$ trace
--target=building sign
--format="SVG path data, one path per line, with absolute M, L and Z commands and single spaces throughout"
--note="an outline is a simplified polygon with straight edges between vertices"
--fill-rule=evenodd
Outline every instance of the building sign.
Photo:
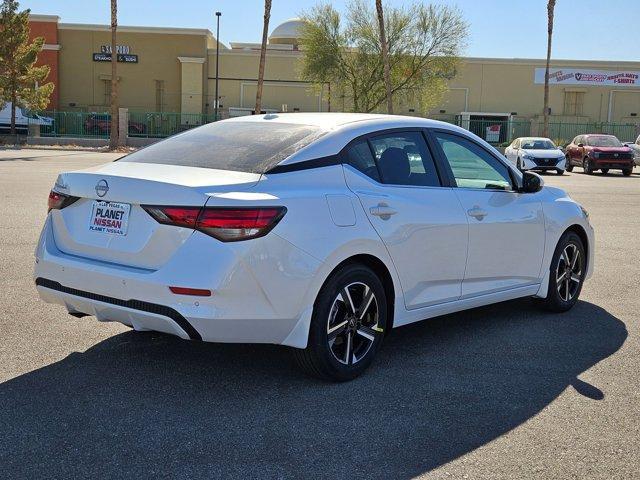
M 619 71 L 599 70 L 577 69 L 564 69 L 552 68 L 550 71 L 549 81 L 550 85 L 556 84 L 569 85 L 602 85 L 622 87 L 636 87 L 640 85 L 640 71 Z M 534 84 L 544 84 L 545 74 L 545 68 L 535 68 Z
M 116 50 L 118 54 L 129 54 L 130 52 L 130 47 L 126 45 L 116 45 Z M 100 49 L 101 53 L 109 53 L 109 55 L 112 51 L 112 46 L 110 45 L 102 45 Z
M 116 45 L 117 57 L 117 61 L 123 63 L 138 63 L 138 56 L 130 53 L 130 47 L 126 45 Z M 111 62 L 111 45 L 102 45 L 100 49 L 100 53 L 93 53 L 93 61 L 98 62 Z

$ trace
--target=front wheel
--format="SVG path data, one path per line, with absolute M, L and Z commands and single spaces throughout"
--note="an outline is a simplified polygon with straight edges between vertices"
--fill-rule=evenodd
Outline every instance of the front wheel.
M 556 171 L 557 175 L 564 175 L 565 171 L 561 169 L 557 169 Z
M 629 169 L 624 169 L 622 172 L 624 176 L 631 176 L 633 169 L 631 168 Z
M 604 175 L 608 174 L 609 170 L 608 168 L 602 168 L 601 171 L 602 174 Z
M 591 175 L 592 175 L 594 171 L 589 158 L 585 158 L 583 161 L 583 169 L 586 174 Z
M 300 369 L 309 375 L 325 380 L 346 381 L 357 377 L 371 364 L 382 343 L 387 323 L 387 300 L 383 286 L 377 275 L 368 267 L 358 264 L 350 264 L 335 272 L 323 286 L 315 302 L 310 326 L 308 344 L 305 349 L 294 349 L 294 358 Z
M 568 172 L 572 172 L 573 170 L 573 165 L 572 165 L 569 157 L 567 155 L 566 160 L 566 171 Z
M 585 247 L 580 237 L 575 232 L 567 232 L 559 239 L 551 264 L 547 296 L 543 301 L 544 306 L 549 310 L 555 312 L 565 312 L 572 308 L 577 301 L 581 292 L 586 272 L 586 260 Z

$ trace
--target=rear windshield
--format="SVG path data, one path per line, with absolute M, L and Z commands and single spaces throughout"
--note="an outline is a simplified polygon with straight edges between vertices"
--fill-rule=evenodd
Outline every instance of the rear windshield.
M 623 144 L 614 136 L 588 136 L 587 139 L 587 143 L 589 146 L 604 147 L 619 147 Z
M 314 126 L 272 122 L 223 122 L 211 123 L 188 131 L 147 147 L 125 157 L 120 162 L 151 163 L 228 170 L 263 174 L 297 151 L 311 143 L 324 134 L 324 130 Z

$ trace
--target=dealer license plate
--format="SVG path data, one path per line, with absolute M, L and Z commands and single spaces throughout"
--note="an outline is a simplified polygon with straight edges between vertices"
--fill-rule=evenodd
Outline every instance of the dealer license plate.
M 102 201 L 94 201 L 89 226 L 90 231 L 115 235 L 126 235 L 127 231 L 131 204 Z

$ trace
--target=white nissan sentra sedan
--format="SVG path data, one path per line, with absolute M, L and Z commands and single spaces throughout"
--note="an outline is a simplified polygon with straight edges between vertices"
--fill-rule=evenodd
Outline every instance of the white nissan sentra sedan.
M 532 172 L 520 172 L 491 146 L 466 130 L 442 122 L 410 117 L 359 114 L 297 113 L 236 118 L 209 124 L 169 138 L 109 164 L 59 175 L 49 197 L 49 212 L 36 252 L 35 283 L 43 300 L 63 305 L 72 316 L 94 315 L 99 320 L 120 322 L 136 329 L 160 331 L 197 341 L 273 343 L 292 347 L 298 364 L 309 374 L 337 381 L 354 378 L 369 366 L 390 329 L 440 315 L 520 297 L 536 297 L 553 313 L 572 308 L 593 268 L 594 235 L 586 211 L 558 188 L 543 187 L 542 179 Z
M 514 140 L 509 146 L 505 148 L 505 157 L 512 162 L 520 170 L 554 171 L 560 175 L 564 174 L 566 167 L 565 153 L 548 138 L 540 137 L 521 137 Z

